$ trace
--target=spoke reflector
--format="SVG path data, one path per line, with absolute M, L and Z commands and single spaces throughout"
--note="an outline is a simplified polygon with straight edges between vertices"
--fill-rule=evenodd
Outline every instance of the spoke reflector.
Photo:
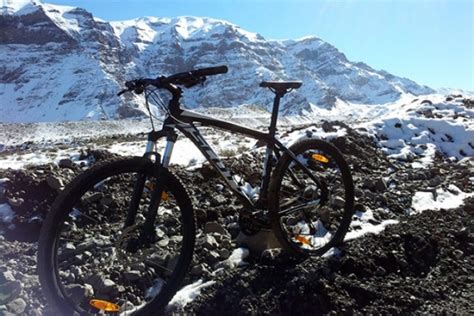
M 119 312 L 120 308 L 117 304 L 103 300 L 97 299 L 91 299 L 90 301 L 90 305 L 100 310 L 107 312 Z
M 150 191 L 153 191 L 156 187 L 156 183 L 151 181 L 147 181 L 145 185 Z
M 322 155 L 318 154 L 313 154 L 312 157 L 313 159 L 324 163 L 328 163 L 329 161 L 330 160 L 326 157 Z
M 309 246 L 311 245 L 310 241 L 306 238 L 300 235 L 297 235 L 295 238 L 295 239 L 303 244 L 309 245 Z
M 154 182 L 149 181 L 144 185 L 151 191 L 152 191 L 156 189 L 156 183 Z M 161 197 L 162 200 L 167 201 L 169 198 L 169 194 L 167 192 L 163 191 Z

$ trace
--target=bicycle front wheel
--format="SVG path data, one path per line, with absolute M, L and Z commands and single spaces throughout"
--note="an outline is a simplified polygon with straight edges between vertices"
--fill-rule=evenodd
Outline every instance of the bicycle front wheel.
M 191 202 L 179 180 L 165 170 L 160 174 L 165 176 L 164 191 L 151 234 L 145 240 L 141 232 L 154 189 L 160 180 L 153 170 L 153 164 L 146 158 L 132 158 L 107 163 L 93 167 L 73 180 L 57 198 L 43 225 L 40 236 L 38 254 L 38 268 L 40 280 L 47 298 L 55 313 L 65 315 L 102 314 L 107 313 L 148 315 L 160 313 L 178 289 L 191 261 L 195 236 L 195 227 Z
M 349 227 L 353 215 L 354 195 L 354 187 L 349 167 L 339 150 L 332 145 L 322 140 L 308 139 L 297 142 L 289 148 L 295 156 L 295 160 L 285 153 L 276 165 L 269 188 L 270 214 L 273 229 L 280 242 L 289 250 L 298 255 L 321 255 L 342 241 Z

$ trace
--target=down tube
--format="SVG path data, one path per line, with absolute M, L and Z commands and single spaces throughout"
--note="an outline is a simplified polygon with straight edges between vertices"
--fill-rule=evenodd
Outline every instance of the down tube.
M 242 191 L 242 190 L 235 181 L 230 171 L 221 160 L 202 136 L 198 129 L 193 125 L 188 124 L 184 125 L 178 124 L 176 127 L 187 137 L 195 144 L 204 156 L 213 166 L 219 173 L 226 183 L 229 188 L 235 193 L 237 197 L 245 207 L 253 209 L 254 207 L 253 203 L 250 200 Z

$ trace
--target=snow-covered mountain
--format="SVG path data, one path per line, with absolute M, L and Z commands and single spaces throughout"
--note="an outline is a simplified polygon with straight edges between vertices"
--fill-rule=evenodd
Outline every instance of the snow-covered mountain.
M 375 70 L 363 63 L 352 63 L 333 46 L 316 37 L 282 41 L 268 40 L 258 34 L 249 32 L 229 22 L 207 18 L 190 17 L 168 18 L 146 17 L 128 21 L 108 22 L 95 18 L 84 9 L 47 4 L 38 1 L 0 0 L 0 122 L 20 122 L 118 118 L 140 115 L 144 111 L 142 98 L 135 96 L 116 97 L 125 80 L 140 77 L 153 77 L 207 66 L 228 65 L 229 73 L 210 78 L 206 85 L 186 90 L 183 103 L 188 107 L 231 107 L 243 104 L 255 104 L 270 107 L 273 95 L 257 86 L 261 80 L 302 80 L 304 84 L 299 90 L 286 96 L 282 109 L 282 114 L 297 114 L 306 113 L 315 107 L 330 108 L 339 100 L 354 103 L 377 104 L 396 101 L 402 94 L 420 95 L 434 92 L 429 87 L 421 86 L 410 80 Z

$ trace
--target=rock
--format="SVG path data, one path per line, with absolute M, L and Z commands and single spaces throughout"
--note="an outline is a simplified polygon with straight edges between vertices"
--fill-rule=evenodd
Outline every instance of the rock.
M 324 132 L 328 133 L 330 132 L 334 132 L 338 131 L 334 128 L 334 123 L 326 121 L 324 121 L 321 127 L 322 128 Z
M 219 250 L 219 255 L 221 259 L 222 260 L 223 260 L 227 259 L 230 255 L 230 251 L 228 249 L 224 248 Z
M 387 272 L 386 271 L 384 268 L 379 266 L 378 268 L 377 266 L 377 269 L 375 273 L 378 276 L 382 276 L 386 275 Z
M 191 273 L 192 275 L 201 276 L 204 274 L 208 274 L 210 273 L 208 269 L 207 270 L 207 266 L 205 263 L 201 263 L 201 264 L 193 266 L 191 270 Z
M 211 265 L 213 265 L 219 261 L 220 257 L 219 253 L 215 251 L 208 251 L 206 255 L 206 262 L 210 264 Z
M 65 186 L 61 178 L 51 175 L 46 178 L 47 185 L 54 190 L 58 190 Z
M 2 186 L 0 186 L 0 203 L 4 203 L 3 200 L 6 199 L 5 195 L 6 189 Z
M 201 208 L 196 208 L 195 211 L 197 221 L 200 222 L 204 221 L 207 217 L 207 211 Z
M 117 288 L 115 282 L 109 279 L 105 279 L 103 283 L 103 288 L 102 286 L 101 292 L 106 293 L 110 293 L 114 291 Z
M 65 288 L 67 292 L 70 296 L 71 300 L 77 304 L 81 303 L 84 299 L 84 298 L 88 297 L 93 296 L 94 292 L 92 286 L 88 284 L 80 285 L 82 284 L 71 284 L 66 286 L 65 287 Z
M 26 302 L 22 298 L 18 298 L 14 300 L 7 304 L 7 307 L 9 311 L 15 314 L 22 314 L 25 310 L 26 306 Z
M 83 199 L 84 203 L 88 204 L 97 202 L 102 199 L 103 194 L 100 192 L 96 192 L 92 194 Z
M 216 249 L 219 245 L 216 240 L 212 235 L 206 235 L 204 238 L 203 247 L 209 250 L 211 250 Z
M 464 256 L 464 252 L 458 249 L 455 249 L 453 253 L 456 258 L 459 259 L 463 257 Z
M 146 266 L 145 263 L 141 262 L 140 263 L 136 263 L 131 266 L 131 269 L 134 270 L 141 271 L 139 272 L 144 272 L 146 270 Z
M 270 261 L 274 261 L 276 257 L 280 256 L 282 254 L 283 250 L 284 249 L 278 248 L 272 248 L 270 249 L 266 249 L 262 252 L 261 257 L 265 259 Z
M 330 204 L 337 208 L 343 208 L 345 204 L 345 199 L 339 196 L 332 196 Z
M 64 159 L 62 159 L 58 162 L 58 166 L 62 168 L 67 168 L 72 169 L 74 166 L 74 164 L 72 160 L 68 158 Z
M 22 290 L 23 286 L 21 282 L 17 280 L 13 281 L 11 281 L 6 283 L 0 284 L 0 304 L 5 304 L 19 297 L 20 294 Z
M 0 284 L 7 282 L 15 281 L 15 279 L 12 272 L 8 270 L 7 271 L 1 272 L 0 275 Z
M 22 198 L 12 198 L 8 199 L 8 204 L 14 207 L 19 207 L 24 203 L 24 199 Z
M 121 305 L 121 310 L 124 311 L 133 310 L 135 308 L 134 304 L 128 301 L 127 301 Z
M 134 270 L 130 270 L 132 271 L 127 271 L 122 274 L 127 281 L 132 282 L 139 280 L 141 278 L 141 274 L 140 271 Z
M 168 246 L 168 245 L 170 241 L 170 239 L 165 235 L 163 238 L 158 241 L 158 245 L 161 247 L 165 247 Z
M 238 223 L 234 222 L 227 225 L 227 228 L 232 239 L 235 239 L 238 235 L 240 232 L 240 227 Z
M 108 206 L 112 204 L 114 200 L 113 199 L 113 198 L 109 196 L 104 196 L 106 197 L 101 198 L 100 203 L 102 205 Z
M 96 274 L 86 279 L 86 283 L 91 285 L 95 291 L 100 291 L 103 289 L 104 285 L 105 277 L 102 275 Z
M 378 192 L 385 192 L 387 190 L 387 186 L 386 181 L 382 178 L 378 178 L 375 183 L 374 186 L 375 190 Z
M 215 195 L 211 197 L 211 205 L 212 207 L 221 205 L 225 205 L 227 201 L 227 199 L 223 196 L 219 194 L 220 195 Z
M 209 233 L 218 233 L 222 235 L 228 234 L 228 233 L 222 225 L 217 222 L 213 221 L 214 222 L 207 222 L 204 229 L 204 233 L 208 234 Z

